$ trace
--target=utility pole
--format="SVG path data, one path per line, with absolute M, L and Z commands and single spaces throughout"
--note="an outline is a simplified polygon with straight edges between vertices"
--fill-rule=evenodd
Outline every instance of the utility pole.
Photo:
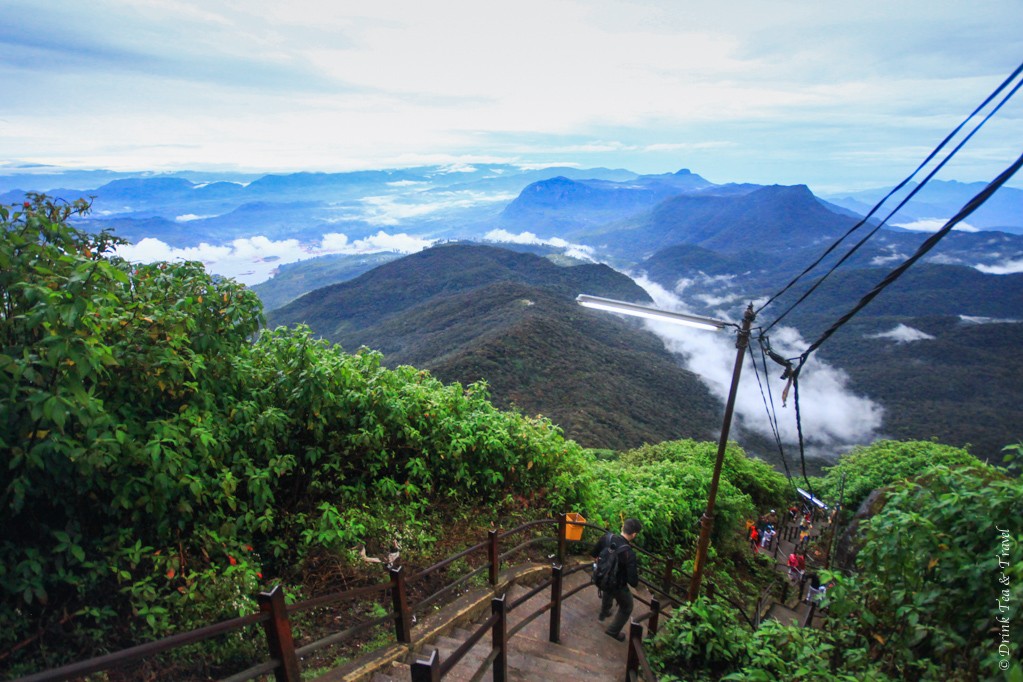
M 694 561 L 692 577 L 687 597 L 689 601 L 695 600 L 698 596 L 714 521 L 714 510 L 724 456 L 730 431 L 735 401 L 745 353 L 749 344 L 751 326 L 756 316 L 751 302 L 746 310 L 736 343 L 737 351 L 730 388 L 726 403 L 723 422 L 706 509 L 700 520 L 701 530 Z

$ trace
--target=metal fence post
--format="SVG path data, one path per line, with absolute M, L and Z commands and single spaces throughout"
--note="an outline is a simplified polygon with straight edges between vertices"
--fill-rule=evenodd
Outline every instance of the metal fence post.
M 557 559 L 559 563 L 563 564 L 565 560 L 567 540 L 567 517 L 565 513 L 560 513 L 557 518 L 558 520 L 558 540 Z
M 507 613 L 504 595 L 492 599 L 492 614 L 498 614 L 499 617 L 492 627 L 492 649 L 499 652 L 493 661 L 492 678 L 494 682 L 505 682 L 507 678 L 508 649 L 507 624 Z
M 408 605 L 405 580 L 401 567 L 390 568 L 392 601 L 395 620 L 395 631 L 397 641 L 401 643 L 411 643 L 411 615 Z
M 412 682 L 439 682 L 441 678 L 440 675 L 440 662 L 437 650 L 434 648 L 428 660 L 417 659 L 413 664 L 411 668 L 411 678 Z
M 257 598 L 261 612 L 270 613 L 270 620 L 264 623 L 264 627 L 271 656 L 281 662 L 274 672 L 276 682 L 300 682 L 301 678 L 285 602 L 283 589 L 277 584 L 269 593 L 260 593 Z
M 656 596 L 652 596 L 650 604 L 651 608 L 651 615 L 648 628 L 648 638 L 656 635 L 658 629 L 659 617 L 661 608 L 660 607 L 660 602 Z
M 489 581 L 491 586 L 496 586 L 499 580 L 500 560 L 498 540 L 498 532 L 495 528 L 488 531 L 488 558 L 490 563 L 489 572 Z
M 560 640 L 560 629 L 563 582 L 563 566 L 555 563 L 552 567 L 552 582 L 550 620 L 549 637 L 549 641 L 557 644 Z

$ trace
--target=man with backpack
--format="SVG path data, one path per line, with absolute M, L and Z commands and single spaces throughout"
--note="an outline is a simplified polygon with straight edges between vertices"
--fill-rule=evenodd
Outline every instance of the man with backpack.
M 620 534 L 607 533 L 596 543 L 591 554 L 594 560 L 593 582 L 597 585 L 601 598 L 600 621 L 604 621 L 611 613 L 613 602 L 618 604 L 617 614 L 604 632 L 619 641 L 624 641 L 625 635 L 622 630 L 633 610 L 634 602 L 630 587 L 638 587 L 638 569 L 636 555 L 630 544 L 641 530 L 641 524 L 637 519 L 629 518 L 624 521 Z

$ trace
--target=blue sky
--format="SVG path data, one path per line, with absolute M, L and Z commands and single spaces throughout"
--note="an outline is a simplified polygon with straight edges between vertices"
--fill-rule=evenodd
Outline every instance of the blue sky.
M 623 167 L 640 172 L 667 172 L 687 167 L 715 182 L 806 183 L 819 192 L 890 186 L 909 173 L 931 148 L 1023 60 L 1023 4 L 1020 0 L 784 1 L 694 2 L 690 0 L 518 0 L 513 3 L 439 0 L 435 2 L 108 0 L 4 0 L 0 36 L 0 172 L 28 163 L 121 170 L 232 169 L 268 171 L 311 170 L 337 171 L 441 163 L 499 162 Z M 940 177 L 946 179 L 989 180 L 1018 156 L 1023 145 L 1023 102 L 1012 101 Z

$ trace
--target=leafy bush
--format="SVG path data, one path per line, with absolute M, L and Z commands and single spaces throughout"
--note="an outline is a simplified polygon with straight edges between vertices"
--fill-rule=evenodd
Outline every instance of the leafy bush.
M 110 254 L 119 241 L 108 234 L 88 235 L 68 223 L 88 209 L 87 203 L 58 204 L 38 195 L 17 210 L 0 207 L 0 442 L 7 455 L 0 487 L 0 659 L 16 668 L 32 654 L 36 665 L 50 665 L 103 648 L 122 646 L 253 609 L 250 594 L 272 577 L 295 572 L 310 551 L 349 552 L 355 544 L 409 530 L 410 544 L 430 539 L 420 526 L 439 503 L 496 506 L 511 498 L 545 513 L 574 504 L 583 490 L 569 487 L 552 493 L 551 486 L 582 454 L 549 421 L 498 410 L 489 402 L 485 385 L 448 386 L 413 368 L 384 369 L 376 352 L 345 353 L 300 328 L 262 331 L 259 299 L 236 282 L 209 276 L 198 262 L 134 266 Z
M 686 679 L 767 680 L 784 679 L 827 680 L 952 680 L 1023 679 L 1017 655 L 1023 645 L 1023 634 L 1010 625 L 1018 621 L 1023 597 L 1023 536 L 1017 511 L 1023 495 L 1023 482 L 985 465 L 935 466 L 910 479 L 899 481 L 888 492 L 882 509 L 864 523 L 863 546 L 858 557 L 859 572 L 852 575 L 824 572 L 822 579 L 833 583 L 824 603 L 828 615 L 822 629 L 803 629 L 766 621 L 755 632 L 739 625 L 741 619 L 731 607 L 699 600 L 679 609 L 653 643 L 650 653 L 664 680 Z
M 706 507 L 717 444 L 682 440 L 646 446 L 623 453 L 618 459 L 594 458 L 593 451 L 587 452 L 582 471 L 572 480 L 558 483 L 580 491 L 585 516 L 617 530 L 625 517 L 639 518 L 644 528 L 639 541 L 645 548 L 678 556 L 690 554 L 699 534 L 699 521 Z M 758 507 L 778 504 L 783 498 L 780 492 L 786 485 L 784 478 L 764 463 L 747 457 L 738 446 L 731 444 L 726 452 L 716 504 L 713 543 L 717 551 L 739 549 L 742 539 L 743 520 L 756 517 Z
M 731 607 L 701 599 L 682 605 L 657 635 L 648 650 L 649 657 L 662 682 L 729 680 L 749 682 L 773 682 L 777 680 L 829 680 L 855 682 L 862 680 L 885 681 L 891 679 L 866 662 L 839 670 L 833 669 L 834 653 L 843 646 L 831 633 L 822 630 L 782 624 L 778 621 L 765 621 L 756 631 L 741 625 Z
M 875 659 L 882 661 L 886 671 L 903 679 L 995 679 L 1000 675 L 998 645 L 1005 641 L 1009 651 L 1019 652 L 1023 646 L 1023 633 L 1017 627 L 1003 628 L 1004 623 L 1018 623 L 1023 599 L 1023 533 L 1018 510 L 1023 496 L 1023 482 L 982 466 L 952 468 L 943 465 L 931 468 L 918 478 L 897 483 L 880 512 L 865 523 L 865 541 L 856 561 L 861 572 L 847 583 L 847 610 L 858 617 L 846 620 Z
M 931 441 L 903 441 L 881 440 L 865 446 L 859 446 L 841 457 L 836 465 L 827 468 L 826 473 L 819 481 L 818 496 L 831 503 L 837 503 L 841 497 L 844 501 L 844 508 L 854 512 L 872 491 L 919 474 L 929 467 L 941 464 L 949 466 L 968 465 L 980 465 L 979 461 L 966 450 Z
M 791 493 L 791 486 L 784 476 L 764 461 L 750 457 L 734 442 L 729 442 L 725 450 L 722 462 L 722 476 L 737 488 L 748 495 L 758 510 L 780 505 Z M 712 470 L 716 459 L 718 443 L 706 441 L 700 442 L 689 439 L 684 439 L 643 446 L 624 453 L 621 458 L 624 464 L 638 464 L 662 461 L 669 461 L 689 465 L 698 465 Z

